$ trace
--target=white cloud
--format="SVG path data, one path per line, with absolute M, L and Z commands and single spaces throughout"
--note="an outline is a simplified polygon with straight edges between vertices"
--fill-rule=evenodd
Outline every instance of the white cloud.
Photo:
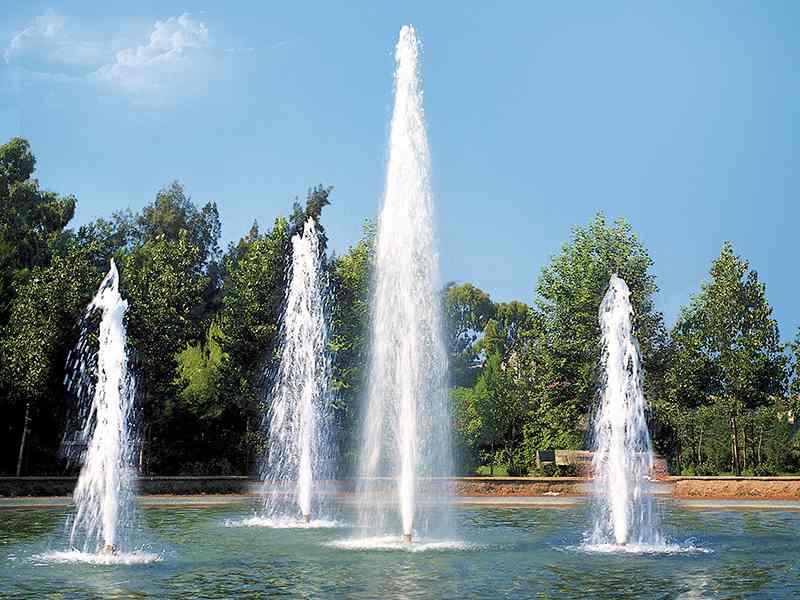
M 104 61 L 108 54 L 102 44 L 78 39 L 79 35 L 65 17 L 51 10 L 37 17 L 23 29 L 14 35 L 4 53 L 6 63 L 16 65 L 35 72 L 68 75 L 74 75 L 90 72 L 98 68 Z
M 78 80 L 95 85 L 108 92 L 126 94 L 141 102 L 156 104 L 177 93 L 192 88 L 194 84 L 208 79 L 210 51 L 209 32 L 205 24 L 187 14 L 156 21 L 145 44 L 112 52 L 112 44 L 87 41 L 79 36 L 66 18 L 51 11 L 37 17 L 25 28 L 14 35 L 4 53 L 5 61 L 30 72 L 32 80 L 41 79 L 41 73 L 60 80 Z
M 182 75 L 188 75 L 197 66 L 193 61 L 202 58 L 202 52 L 209 47 L 209 39 L 208 30 L 204 23 L 194 20 L 187 14 L 156 22 L 146 45 L 120 50 L 112 63 L 102 66 L 95 74 L 96 78 L 128 92 L 137 93 L 163 92 L 165 87 L 169 87 Z
M 250 54 L 256 51 L 254 47 L 228 47 L 230 48 L 225 48 L 224 52 L 230 54 Z

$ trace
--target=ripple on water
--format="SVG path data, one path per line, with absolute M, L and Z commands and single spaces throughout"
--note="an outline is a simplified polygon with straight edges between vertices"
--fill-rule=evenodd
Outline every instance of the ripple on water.
M 129 552 L 114 554 L 103 554 L 83 552 L 78 550 L 69 550 L 67 551 L 52 551 L 32 556 L 32 560 L 42 563 L 52 563 L 56 564 L 77 563 L 100 565 L 130 565 L 147 564 L 162 561 L 161 555 L 140 550 Z
M 683 545 L 663 543 L 661 544 L 628 544 L 624 545 L 610 544 L 586 544 L 568 547 L 565 549 L 585 553 L 597 554 L 660 555 L 680 555 L 709 554 L 714 553 L 712 549 L 697 546 L 691 541 L 687 541 Z
M 311 529 L 336 528 L 346 526 L 342 523 L 331 519 L 313 519 L 308 523 L 300 519 L 284 517 L 285 518 L 271 518 L 259 516 L 237 519 L 227 519 L 223 522 L 225 527 L 240 527 L 286 529 Z
M 462 551 L 477 550 L 483 547 L 477 544 L 453 540 L 427 540 L 423 538 L 412 543 L 405 543 L 399 536 L 380 536 L 365 538 L 354 538 L 324 543 L 325 546 L 339 549 L 357 551 L 398 551 L 412 553 L 435 551 Z

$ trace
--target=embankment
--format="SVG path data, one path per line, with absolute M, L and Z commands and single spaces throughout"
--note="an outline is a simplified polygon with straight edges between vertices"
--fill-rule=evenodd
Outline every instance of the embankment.
M 685 499 L 800 500 L 800 476 L 788 477 L 670 477 L 651 486 L 651 493 Z M 484 497 L 586 496 L 591 493 L 591 481 L 585 478 L 461 477 L 452 479 L 457 496 Z M 260 482 L 252 478 L 240 476 L 198 476 L 156 477 L 139 478 L 140 493 L 147 495 L 192 495 L 255 494 L 260 488 Z M 76 482 L 75 477 L 0 477 L 0 497 L 47 497 L 70 496 Z M 353 492 L 353 481 L 330 482 L 336 491 L 346 495 Z

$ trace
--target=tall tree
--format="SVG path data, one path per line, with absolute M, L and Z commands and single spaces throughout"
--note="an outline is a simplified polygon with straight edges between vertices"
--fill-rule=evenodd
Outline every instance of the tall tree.
M 221 332 L 221 347 L 226 356 L 223 365 L 226 398 L 233 398 L 242 412 L 244 425 L 258 426 L 258 409 L 265 386 L 264 372 L 277 348 L 281 313 L 285 295 L 287 268 L 289 261 L 289 226 L 285 218 L 278 218 L 270 230 L 262 234 L 255 223 L 246 237 L 229 250 L 225 258 L 225 277 L 222 290 L 222 307 L 217 319 Z
M 345 469 L 355 465 L 355 444 L 358 426 L 358 400 L 363 388 L 369 335 L 369 297 L 375 236 L 376 230 L 373 222 L 368 221 L 364 223 L 362 238 L 343 255 L 333 258 L 330 263 L 331 317 L 331 349 L 333 353 L 332 374 L 332 388 L 335 394 L 336 414 L 342 436 L 339 443 Z
M 670 401 L 677 410 L 722 401 L 726 407 L 730 430 L 733 468 L 738 473 L 742 466 L 739 416 L 743 409 L 752 409 L 769 404 L 773 396 L 780 395 L 785 392 L 787 359 L 780 341 L 778 326 L 765 295 L 765 287 L 747 261 L 736 255 L 730 242 L 725 242 L 719 256 L 712 264 L 709 282 L 702 285 L 701 290 L 682 311 L 673 331 L 673 360 L 666 377 Z
M 50 257 L 51 247 L 73 216 L 76 202 L 74 196 L 63 196 L 40 189 L 38 181 L 32 178 L 36 162 L 27 141 L 21 138 L 15 138 L 0 147 L 0 325 L 5 323 L 15 290 L 21 287 L 29 269 L 48 264 Z
M 457 387 L 469 387 L 475 384 L 477 376 L 477 368 L 480 350 L 477 343 L 489 319 L 493 317 L 495 308 L 488 294 L 469 283 L 457 284 L 453 282 L 447 284 L 444 291 L 445 334 L 448 349 L 451 384 Z
M 72 290 L 60 289 L 64 296 L 59 295 L 57 286 L 66 282 L 48 268 L 54 253 L 60 253 L 59 267 L 76 263 L 77 250 L 65 228 L 73 216 L 76 202 L 74 196 L 63 196 L 41 189 L 37 180 L 33 178 L 36 161 L 27 141 L 21 138 L 14 138 L 0 147 L 0 407 L 6 415 L 2 447 L 4 456 L 23 456 L 24 452 L 14 452 L 6 446 L 22 439 L 32 439 L 35 445 L 43 424 L 37 420 L 45 399 L 60 398 L 60 390 L 53 386 L 59 375 L 63 376 L 63 368 L 53 362 L 70 342 L 70 337 L 52 337 L 65 329 L 49 329 L 44 325 L 62 325 L 69 321 L 71 307 Z M 37 419 L 33 437 L 29 438 L 23 423 L 29 423 L 28 417 Z M 26 341 L 25 335 L 42 335 L 37 339 Z M 70 282 L 77 286 L 85 284 L 85 280 Z M 0 461 L 0 468 L 5 468 L 5 461 Z
M 324 207 L 330 205 L 330 197 L 333 187 L 320 184 L 308 189 L 305 206 L 304 208 L 298 201 L 294 202 L 293 209 L 289 219 L 290 226 L 289 228 L 290 238 L 296 234 L 302 234 L 306 222 L 310 217 L 315 220 L 319 241 L 320 253 L 324 256 L 326 252 L 328 239 L 323 225 L 321 222 L 321 214 Z
M 654 308 L 654 295 L 658 290 L 655 278 L 651 271 L 653 261 L 627 222 L 622 219 L 608 225 L 603 214 L 598 214 L 587 226 L 575 228 L 571 239 L 542 271 L 537 286 L 536 312 L 542 338 L 529 346 L 535 353 L 530 359 L 530 364 L 535 365 L 538 397 L 538 422 L 528 430 L 537 434 L 531 443 L 541 449 L 556 447 L 578 447 L 583 443 L 587 421 L 595 396 L 601 352 L 601 334 L 598 319 L 598 311 L 612 273 L 621 276 L 630 288 L 637 337 L 641 347 L 650 385 L 657 380 L 663 368 L 659 361 L 666 336 L 662 315 Z
M 62 434 L 63 419 L 67 410 L 63 385 L 67 353 L 77 341 L 77 331 L 81 315 L 102 277 L 95 265 L 91 246 L 78 244 L 72 239 L 53 252 L 52 260 L 47 266 L 34 266 L 10 306 L 10 318 L 0 337 L 0 384 L 6 391 L 4 412 L 9 429 L 4 441 L 4 447 L 25 437 L 31 447 L 39 450 L 32 464 L 39 469 L 52 472 L 55 467 L 56 450 Z M 14 456 L 23 456 L 25 451 L 23 446 Z M 2 454 L 7 457 L 12 453 L 6 451 Z
M 128 317 L 128 340 L 134 351 L 138 390 L 141 394 L 145 426 L 146 457 L 155 468 L 159 466 L 153 453 L 172 443 L 165 431 L 173 411 L 176 390 L 173 384 L 177 365 L 176 355 L 188 344 L 202 337 L 202 319 L 209 279 L 204 273 L 200 249 L 189 241 L 189 237 L 185 229 L 174 242 L 161 235 L 149 240 L 127 256 L 122 275 L 123 296 L 130 302 Z
M 176 182 L 158 192 L 154 200 L 135 216 L 127 214 L 117 215 L 109 231 L 106 223 L 96 223 L 96 230 L 106 233 L 114 240 L 127 242 L 128 248 L 122 262 L 121 285 L 123 296 L 129 300 L 128 325 L 129 342 L 134 351 L 138 390 L 141 395 L 143 411 L 143 467 L 162 469 L 170 462 L 167 453 L 179 450 L 182 440 L 190 435 L 176 423 L 179 419 L 176 382 L 177 356 L 187 345 L 203 339 L 212 315 L 212 303 L 218 285 L 216 263 L 218 256 L 219 220 L 216 205 L 211 201 L 199 210 L 191 201 L 180 184 Z

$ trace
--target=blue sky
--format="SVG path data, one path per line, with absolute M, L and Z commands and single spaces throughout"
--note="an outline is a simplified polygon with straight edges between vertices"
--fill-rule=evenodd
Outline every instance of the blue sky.
M 11 0 L 0 23 L 0 140 L 19 134 L 30 140 L 38 160 L 38 177 L 47 188 L 78 196 L 77 225 L 126 207 L 138 209 L 169 181 L 179 179 L 198 204 L 213 199 L 220 205 L 225 242 L 238 239 L 255 219 L 264 224 L 287 212 L 293 198 L 320 181 L 336 188 L 324 221 L 334 248 L 341 252 L 358 239 L 363 220 L 377 213 L 383 188 L 387 130 L 392 101 L 393 43 L 402 24 L 413 23 L 424 43 L 423 72 L 444 280 L 471 281 L 499 300 L 531 300 L 539 270 L 568 238 L 573 225 L 588 222 L 597 211 L 628 218 L 653 256 L 660 289 L 658 304 L 670 322 L 701 282 L 725 238 L 758 269 L 786 340 L 800 326 L 796 258 L 800 179 L 800 4 L 793 2 L 571 3 L 402 2 L 321 3 L 213 2 L 48 2 Z

